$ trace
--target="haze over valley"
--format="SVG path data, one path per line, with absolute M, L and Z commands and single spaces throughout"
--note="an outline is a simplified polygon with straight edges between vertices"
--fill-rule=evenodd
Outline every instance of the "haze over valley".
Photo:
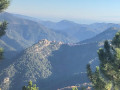
M 10 79 L 9 84 L 7 83 L 2 83 L 1 85 L 4 90 L 8 89 L 13 90 L 17 89 L 18 90 L 30 80 L 31 80 L 39 85 L 41 89 L 46 90 L 50 89 L 50 90 L 54 89 L 56 90 L 56 89 L 83 83 L 88 82 L 88 80 L 86 76 L 86 65 L 91 61 L 94 68 L 98 63 L 97 57 L 97 53 L 96 53 L 99 48 L 103 46 L 103 41 L 107 39 L 111 41 L 112 38 L 119 29 L 120 25 L 119 24 L 109 23 L 96 23 L 88 25 L 75 23 L 71 21 L 64 20 L 56 23 L 43 21 L 41 22 L 35 20 L 31 20 L 26 18 L 21 17 L 17 17 L 16 15 L 9 13 L 5 12 L 1 14 L 0 15 L 1 19 L 7 20 L 10 24 L 8 25 L 8 29 L 6 30 L 6 34 L 2 37 L 0 43 L 1 41 L 0 46 L 4 48 L 5 52 L 4 54 L 5 60 L 2 61 L 0 67 L 2 68 L 0 71 L 1 82 L 5 79 L 3 78 L 9 77 Z M 52 79 L 53 83 L 49 84 L 49 86 L 48 84 Z M 19 86 L 15 87 L 18 83 L 19 80 Z M 77 79 L 73 81 L 73 78 L 77 78 Z M 71 80 L 68 84 L 67 80 Z M 49 87 L 45 87 L 46 84 Z
M 119 56 L 120 49 L 119 51 L 120 45 L 120 31 L 119 16 L 116 20 L 116 12 L 109 8 L 113 3 L 109 2 L 108 8 L 100 9 L 102 4 L 104 8 L 107 4 L 107 1 L 90 2 L 80 1 L 76 2 L 71 0 L 68 2 L 62 0 L 57 2 L 55 0 L 51 0 L 51 2 L 47 1 L 38 1 L 38 3 L 31 1 L 26 0 L 23 4 L 22 0 L 14 1 L 16 0 L 10 1 L 10 7 L 8 0 L 2 0 L 0 3 L 0 37 L 0 90 L 94 90 L 114 90 L 114 87 L 116 88 L 119 80 L 119 60 L 120 60 Z M 104 86 L 105 88 L 113 88 L 111 89 L 100 89 Z M 116 81 L 113 86 L 113 79 Z M 114 11 L 114 14 L 109 14 Z M 8 8 L 5 12 L 5 10 L 8 6 Z M 81 23 L 85 21 L 87 23 Z M 102 84 L 103 86 L 98 86 Z M 115 89 L 116 90 L 120 89 Z

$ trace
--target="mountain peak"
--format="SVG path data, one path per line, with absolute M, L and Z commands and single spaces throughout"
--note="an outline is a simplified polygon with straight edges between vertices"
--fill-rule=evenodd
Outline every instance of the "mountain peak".
M 63 20 L 57 23 L 68 23 L 73 24 L 75 22 L 67 20 Z
M 45 43 L 51 42 L 46 39 L 43 39 L 38 42 L 40 43 L 42 42 Z
M 61 44 L 65 44 L 64 43 L 60 41 L 61 42 L 54 41 L 50 41 L 46 39 L 43 39 L 39 41 L 38 44 L 42 44 L 40 43 L 46 44 L 57 43 L 61 45 Z
M 41 40 L 36 44 L 33 45 L 31 49 L 31 47 L 26 50 L 27 51 L 34 52 L 35 51 L 37 53 L 42 51 L 40 50 L 42 50 L 49 47 L 50 48 L 52 47 L 50 46 L 55 46 L 57 50 L 57 47 L 60 47 L 63 43 L 62 42 L 50 41 L 46 39 L 42 39 L 44 40 Z

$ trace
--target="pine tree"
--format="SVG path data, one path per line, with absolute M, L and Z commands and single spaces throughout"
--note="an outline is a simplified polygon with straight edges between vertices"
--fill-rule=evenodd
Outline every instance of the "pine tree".
M 93 84 L 93 88 L 96 90 L 119 90 L 120 86 L 120 32 L 117 32 L 112 41 L 107 41 L 107 39 L 104 43 L 104 47 L 99 49 L 98 52 L 98 54 L 100 62 L 99 68 L 97 65 L 95 72 L 92 72 L 91 67 L 90 69 L 90 64 L 87 65 L 87 73 L 88 77 L 92 83 Z
M 23 86 L 22 90 L 39 90 L 38 86 L 37 88 L 35 83 L 33 86 L 32 81 L 29 81 L 27 86 Z
M 8 0 L 0 0 L 0 13 L 4 11 L 6 8 L 7 10 L 7 8 L 9 5 L 10 1 Z M 7 27 L 7 22 L 6 21 L 2 21 L 0 24 L 0 37 L 4 35 L 5 33 L 5 31 Z M 0 59 L 4 58 L 3 57 L 3 50 L 4 49 L 0 48 Z

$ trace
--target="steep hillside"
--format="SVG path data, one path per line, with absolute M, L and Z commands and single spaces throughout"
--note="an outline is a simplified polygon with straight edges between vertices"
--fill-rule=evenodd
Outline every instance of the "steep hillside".
M 2 36 L 2 41 L 11 47 L 12 47 L 17 50 L 20 50 L 24 48 L 28 47 L 42 39 L 46 39 L 54 41 L 54 40 L 57 41 L 62 41 L 66 43 L 67 42 L 74 42 L 74 40 L 56 32 L 52 31 L 51 30 L 36 22 L 29 20 L 15 17 L 15 16 L 9 13 L 4 13 L 0 14 L 0 20 L 4 20 L 8 21 L 9 25 L 8 23 L 8 28 L 6 32 L 7 32 L 5 36 L 3 38 Z
M 61 33 L 53 31 L 36 22 L 29 20 L 21 18 L 16 17 L 13 15 L 9 13 L 3 12 L 5 13 L 0 14 L 0 21 L 7 20 L 9 24 L 8 25 L 8 30 L 7 28 L 6 33 L 0 40 L 0 47 L 3 47 L 4 49 L 4 57 L 5 57 L 3 61 L 2 60 L 2 64 L 0 61 L 0 67 L 2 71 L 2 68 L 7 67 L 4 65 L 8 65 L 11 64 L 14 60 L 14 58 L 18 57 L 19 53 L 26 48 L 30 47 L 31 46 L 35 43 L 36 43 L 40 40 L 45 39 L 47 39 L 51 41 L 59 41 L 57 42 L 61 41 L 65 43 L 72 42 L 73 42 L 77 41 L 66 36 Z
M 26 84 L 30 79 L 40 87 L 40 89 L 47 90 L 56 90 L 56 89 L 74 85 L 79 84 L 86 82 L 88 82 L 88 80 L 86 76 L 86 64 L 91 63 L 93 69 L 99 63 L 97 59 L 97 50 L 103 45 L 102 41 L 106 39 L 110 39 L 114 36 L 113 35 L 119 30 L 115 28 L 110 28 L 110 29 L 103 32 L 94 38 L 90 39 L 92 40 L 87 41 L 88 43 L 68 44 L 64 44 L 60 42 L 58 43 L 54 41 L 50 41 L 46 40 L 39 41 L 39 43 L 35 44 L 31 47 L 30 47 L 20 54 L 18 58 L 11 64 L 3 70 L 1 71 L 0 77 L 2 77 L 0 81 L 1 81 L 1 88 L 5 89 L 5 90 L 9 89 L 10 90 L 20 90 L 22 86 Z M 6 80 L 6 78 L 9 78 L 9 81 L 4 83 L 4 80 Z M 17 86 L 19 83 L 19 87 Z M 97 43 L 96 41 L 97 38 Z
M 86 64 L 91 63 L 93 68 L 94 67 L 99 63 L 97 60 L 97 52 L 98 48 L 102 47 L 102 42 L 106 39 L 111 39 L 118 30 L 117 28 L 109 28 L 109 29 L 90 39 L 76 44 L 64 44 L 61 42 L 55 42 L 57 41 L 70 42 L 69 39 L 71 38 L 64 38 L 68 35 L 61 36 L 63 32 L 55 31 L 55 32 L 50 30 L 46 28 L 40 24 L 39 23 L 24 19 L 17 18 L 8 13 L 2 13 L 0 17 L 4 18 L 6 20 L 10 23 L 6 34 L 0 41 L 0 46 L 5 48 L 5 54 L 8 60 L 10 57 L 12 61 L 6 61 L 8 62 L 3 61 L 0 65 L 1 70 L 0 71 L 0 87 L 4 90 L 21 90 L 22 86 L 26 85 L 29 80 L 31 80 L 35 83 L 40 87 L 40 90 L 56 90 L 56 89 L 65 87 L 73 85 L 80 84 L 85 82 L 89 82 L 86 76 Z M 28 49 L 26 49 L 16 56 L 16 52 L 19 51 L 24 50 L 22 49 L 26 48 Z M 89 34 L 84 33 L 84 35 L 90 36 L 89 35 Z M 38 43 L 31 46 L 35 42 L 39 42 Z M 55 41 L 47 41 L 49 40 L 57 40 Z M 71 21 L 69 24 L 73 24 Z M 79 34 L 80 35 L 78 31 L 77 34 Z M 85 29 L 84 27 L 81 28 Z M 30 46 L 29 48 L 26 47 Z M 40 40 L 43 39 L 45 40 Z
M 55 23 L 47 21 L 46 22 L 42 22 L 40 23 L 47 27 L 52 29 L 53 30 L 61 32 L 64 34 L 76 39 L 76 40 L 80 41 L 91 38 L 100 33 L 112 27 L 120 28 L 120 25 L 119 24 L 109 23 L 96 23 L 88 25 L 84 24 L 78 24 L 71 21 L 63 20 L 62 21 Z
M 115 27 L 120 28 L 120 25 L 119 24 L 109 23 L 96 23 L 88 25 L 86 24 L 79 24 L 72 21 L 64 20 L 63 20 L 59 22 L 43 21 L 42 21 L 38 19 L 27 16 L 21 15 L 17 15 L 13 14 L 14 16 L 19 17 L 30 20 L 37 22 L 56 32 L 61 34 L 67 37 L 72 38 L 70 39 L 75 41 L 73 42 L 78 42 L 83 40 L 91 38 L 100 33 L 112 27 Z
M 86 70 L 85 68 L 87 63 L 92 59 L 96 58 L 96 51 L 99 47 L 97 43 L 93 43 L 84 45 L 72 45 L 62 44 L 61 42 L 57 43 L 58 42 L 52 42 L 47 40 L 43 40 L 38 43 L 27 49 L 23 52 L 21 53 L 20 57 L 16 60 L 10 65 L 8 67 L 1 71 L 0 78 L 1 76 L 0 82 L 2 83 L 0 86 L 3 90 L 21 90 L 21 87 L 26 84 L 29 80 L 31 80 L 37 84 L 40 88 L 40 89 L 47 90 L 56 90 L 57 88 L 61 88 L 68 85 L 74 85 L 72 84 L 82 83 L 86 81 L 86 75 L 81 75 L 82 72 L 85 72 Z M 72 77 L 76 77 L 76 79 L 74 82 L 71 80 L 75 79 Z M 5 82 L 6 78 L 9 79 L 9 80 Z M 90 50 L 89 51 L 89 52 L 86 51 Z M 53 81 L 52 82 L 52 83 L 49 82 Z M 77 76 L 79 76 L 80 74 L 80 77 Z M 69 79 L 69 83 L 68 81 Z
M 80 42 L 83 43 L 87 43 L 94 42 L 98 42 L 106 40 L 111 40 L 118 31 L 120 31 L 120 28 L 112 27 L 114 28 L 110 28 L 99 34 L 92 38 L 82 41 Z
M 111 23 L 93 23 L 95 24 L 91 24 L 87 26 L 87 29 L 96 33 L 97 34 L 101 33 L 106 30 L 112 27 L 120 28 L 120 25 L 119 24 Z
M 64 31 L 62 30 L 66 30 L 70 31 L 68 30 L 72 28 L 75 27 L 73 28 L 78 28 L 79 26 L 79 31 L 83 30 L 87 31 L 86 30 L 96 33 L 94 34 L 98 34 L 104 31 L 109 28 L 114 27 L 120 28 L 120 25 L 119 24 L 109 23 L 98 23 L 88 24 L 90 25 L 86 24 L 79 24 L 71 21 L 65 20 L 63 20 L 59 22 L 54 23 L 56 22 L 45 21 L 41 21 L 41 25 L 42 24 L 47 27 L 52 29 Z M 84 28 L 84 29 L 81 28 L 85 27 Z M 72 30 L 75 31 L 74 29 Z
M 53 28 L 56 30 L 61 30 L 68 29 L 68 28 L 80 26 L 80 24 L 74 23 L 76 22 L 66 20 L 62 20 L 62 21 L 55 23 L 56 22 L 52 23 L 54 22 L 44 21 L 42 22 L 41 20 L 41 24 L 42 24 L 52 29 Z
M 86 29 L 88 28 L 84 27 L 88 25 L 74 23 L 74 22 L 66 20 L 62 20 L 62 21 L 55 23 L 47 21 L 45 22 L 46 21 L 42 22 L 39 22 L 48 28 L 50 28 L 50 29 L 58 32 L 58 31 L 65 35 L 66 35 L 75 39 L 78 41 L 84 40 L 89 38 L 95 35 L 97 35 L 92 31 Z

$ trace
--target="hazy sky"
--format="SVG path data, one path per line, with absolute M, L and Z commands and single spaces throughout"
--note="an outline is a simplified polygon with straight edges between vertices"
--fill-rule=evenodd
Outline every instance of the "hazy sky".
M 45 20 L 52 20 L 52 21 L 64 19 L 72 20 L 77 21 L 81 21 L 81 22 L 86 20 L 91 21 L 101 21 L 120 22 L 120 0 L 12 0 L 11 5 L 9 7 L 7 11 L 9 12 L 21 14 L 36 17 Z

